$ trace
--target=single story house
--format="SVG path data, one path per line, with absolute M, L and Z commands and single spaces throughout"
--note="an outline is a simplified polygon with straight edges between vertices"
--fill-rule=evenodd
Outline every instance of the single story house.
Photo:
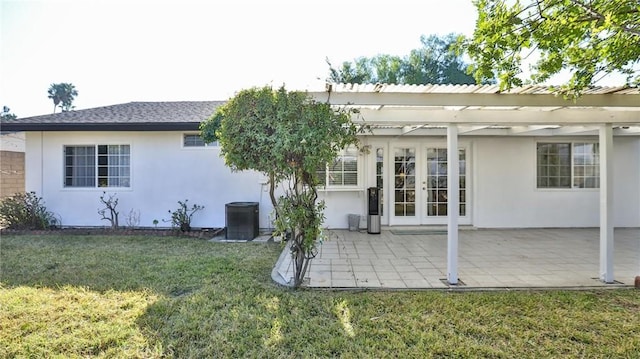
M 327 205 L 325 226 L 332 228 L 348 228 L 348 214 L 359 214 L 366 221 L 368 208 L 367 188 L 376 186 L 382 190 L 381 225 L 386 226 L 448 225 L 450 247 L 450 282 L 456 283 L 457 231 L 459 225 L 487 228 L 558 227 L 601 227 L 602 279 L 612 282 L 613 227 L 640 227 L 640 88 L 600 87 L 587 90 L 576 100 L 565 99 L 543 86 L 526 86 L 502 92 L 494 85 L 442 85 L 328 84 L 323 88 L 308 92 L 314 99 L 340 106 L 353 106 L 361 110 L 358 119 L 372 129 L 362 136 L 362 150 L 347 149 L 323 173 L 326 185 L 320 193 Z M 139 102 L 25 118 L 2 123 L 3 131 L 26 131 L 26 189 L 43 197 L 48 208 L 60 215 L 63 225 L 78 226 L 105 225 L 97 213 L 101 192 L 116 193 L 123 216 L 132 210 L 140 211 L 140 226 L 151 226 L 154 220 L 165 221 L 180 199 L 206 207 L 193 218 L 194 227 L 224 227 L 226 202 L 259 202 L 260 227 L 270 227 L 271 208 L 266 178 L 254 172 L 232 173 L 224 164 L 216 144 L 205 144 L 198 136 L 199 123 L 209 117 L 222 102 L 207 101 L 199 102 Z

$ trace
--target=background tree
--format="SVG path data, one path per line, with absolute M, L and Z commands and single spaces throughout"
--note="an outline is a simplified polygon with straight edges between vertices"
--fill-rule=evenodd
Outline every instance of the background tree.
M 318 169 L 335 160 L 341 148 L 358 143 L 357 134 L 359 129 L 351 120 L 352 111 L 332 108 L 329 104 L 316 102 L 301 92 L 287 92 L 282 86 L 277 92 L 268 87 L 243 90 L 216 111 L 214 115 L 201 125 L 201 135 L 206 142 L 218 139 L 225 162 L 234 171 L 255 170 L 268 175 L 272 186 L 279 183 L 285 187 L 284 194 L 273 204 L 277 211 L 274 234 L 289 238 L 291 253 L 294 264 L 294 287 L 301 286 L 310 259 L 316 255 L 316 243 L 322 236 L 321 225 L 324 219 L 324 201 L 317 202 Z
M 543 83 L 565 68 L 571 73 L 571 78 L 557 90 L 561 93 L 578 95 L 582 89 L 596 83 L 607 74 L 618 72 L 627 75 L 627 84 L 637 86 L 640 81 L 638 65 L 640 61 L 640 3 L 636 0 L 533 0 L 516 2 L 500 0 L 478 0 L 473 1 L 479 13 L 473 37 L 463 45 L 475 63 L 473 73 L 477 81 L 497 77 L 502 89 L 523 85 L 522 72 L 522 61 L 533 55 L 540 57 L 531 68 L 531 74 L 526 82 Z
M 48 90 L 48 98 L 52 99 L 54 106 L 54 114 L 57 107 L 60 107 L 63 112 L 74 109 L 73 102 L 78 94 L 78 92 L 73 84 L 69 83 L 61 83 L 55 84 L 51 84 Z
M 351 62 L 343 62 L 341 69 L 335 69 L 327 59 L 328 64 L 330 68 L 328 81 L 336 83 L 374 83 L 409 84 L 475 84 L 474 78 L 467 73 L 468 65 L 464 63 L 463 56 L 459 51 L 458 43 L 462 40 L 462 35 L 450 34 L 442 37 L 434 35 L 420 37 L 422 47 L 412 50 L 409 55 L 403 57 L 384 54 L 378 55 L 371 58 L 361 57 Z
M 17 119 L 17 116 L 11 112 L 10 108 L 6 106 L 3 106 L 2 112 L 0 114 L 0 119 L 3 120 L 12 120 Z

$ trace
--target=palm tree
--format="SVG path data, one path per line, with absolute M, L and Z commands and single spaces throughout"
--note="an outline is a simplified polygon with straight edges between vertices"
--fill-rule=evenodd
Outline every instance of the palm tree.
M 3 120 L 12 120 L 17 119 L 17 116 L 11 112 L 10 108 L 6 106 L 3 106 L 2 112 L 0 114 L 0 119 Z
M 55 108 L 59 106 L 63 112 L 68 111 L 74 108 L 73 102 L 78 93 L 73 84 L 69 83 L 59 83 L 57 84 L 51 84 L 48 90 L 48 98 L 52 99 L 54 103 L 54 114 L 55 112 Z

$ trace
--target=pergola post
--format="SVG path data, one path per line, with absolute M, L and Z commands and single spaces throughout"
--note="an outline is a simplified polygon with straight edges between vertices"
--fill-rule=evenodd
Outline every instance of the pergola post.
M 611 124 L 602 124 L 599 129 L 600 180 L 600 279 L 606 283 L 612 283 L 614 280 L 614 243 L 613 204 L 614 200 L 613 195 L 613 135 Z
M 447 184 L 448 188 L 447 193 L 447 208 L 448 222 L 447 233 L 448 237 L 447 246 L 447 280 L 450 285 L 458 285 L 458 232 L 459 202 L 459 161 L 458 138 L 458 127 L 454 124 L 448 124 L 447 131 Z

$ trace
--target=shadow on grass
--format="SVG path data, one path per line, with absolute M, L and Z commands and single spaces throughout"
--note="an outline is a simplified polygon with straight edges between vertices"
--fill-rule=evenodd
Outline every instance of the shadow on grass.
M 7 298 L 13 298 L 18 304 L 12 311 L 17 320 L 32 323 L 46 321 L 41 315 L 26 316 L 22 303 L 27 298 L 36 298 L 52 305 L 60 298 L 67 298 L 70 291 L 75 293 L 79 290 L 89 298 L 98 296 L 106 298 L 118 293 L 125 297 L 129 293 L 153 293 L 154 299 L 146 303 L 144 309 L 130 324 L 138 327 L 154 348 L 145 348 L 154 352 L 172 353 L 178 348 L 181 353 L 193 351 L 189 344 L 196 336 L 206 338 L 206 324 L 215 318 L 211 313 L 230 314 L 223 309 L 236 304 L 249 306 L 255 294 L 271 291 L 281 291 L 270 279 L 271 269 L 282 249 L 278 243 L 218 243 L 192 238 L 133 236 L 104 236 L 16 235 L 3 237 L 0 243 L 0 287 Z M 76 337 L 78 341 L 85 341 L 85 345 L 67 345 L 66 349 L 54 350 L 41 338 L 44 334 L 38 330 L 28 333 L 23 332 L 24 323 L 14 323 L 17 337 L 28 335 L 33 340 L 29 342 L 36 353 L 60 354 L 73 356 L 86 351 L 107 352 L 97 347 L 110 339 L 98 338 L 99 345 L 91 338 Z M 74 315 L 80 317 L 104 317 L 100 310 L 89 305 L 84 312 L 77 310 Z M 216 325 L 230 324 L 218 318 Z M 68 348 L 80 348 L 78 352 L 70 352 Z M 126 339 L 112 345 L 126 344 Z M 17 353 L 26 348 L 18 346 Z M 42 313 L 47 310 L 43 304 Z
M 261 260 L 273 266 L 280 250 L 279 245 L 259 243 L 231 244 L 215 243 L 200 239 L 176 237 L 128 236 L 67 236 L 55 235 L 33 236 L 3 236 L 0 246 L 0 271 L 4 285 L 15 286 L 21 285 L 55 287 L 68 285 L 84 287 L 95 291 L 118 290 L 149 290 L 165 296 L 182 296 L 200 288 L 205 284 L 217 281 L 217 277 L 242 274 L 256 274 L 254 261 Z
M 137 292 L 147 292 L 147 303 L 135 316 L 127 317 L 131 333 L 126 338 L 116 335 L 100 340 L 92 347 L 80 346 L 77 352 L 67 352 L 52 347 L 51 356 L 86 357 L 88 352 L 107 356 L 109 350 L 127 348 L 135 339 L 144 342 L 132 357 L 433 357 L 636 357 L 640 346 L 640 336 L 627 334 L 640 332 L 640 296 L 633 290 L 580 291 L 451 293 L 427 291 L 383 292 L 339 292 L 284 289 L 271 282 L 270 272 L 282 249 L 278 244 L 250 243 L 214 243 L 202 240 L 179 238 L 80 236 L 66 237 L 44 236 L 3 236 L 0 250 L 1 292 L 15 288 L 16 307 L 31 294 L 19 295 L 22 286 L 61 288 L 72 285 L 71 295 L 93 301 L 93 293 L 76 293 L 76 287 L 87 288 L 108 300 L 108 310 L 100 312 L 99 319 L 110 323 L 112 314 L 130 311 L 139 301 Z M 85 316 L 89 328 L 96 325 L 90 306 L 79 305 L 78 316 Z M 17 330 L 7 338 L 22 338 L 27 317 L 18 317 Z M 65 325 L 63 321 L 52 323 L 45 320 L 41 336 L 48 333 L 47 325 Z M 117 298 L 123 293 L 131 293 L 127 302 Z M 77 341 L 90 339 L 91 330 L 86 338 L 76 337 Z M 13 311 L 7 318 L 16 318 Z

